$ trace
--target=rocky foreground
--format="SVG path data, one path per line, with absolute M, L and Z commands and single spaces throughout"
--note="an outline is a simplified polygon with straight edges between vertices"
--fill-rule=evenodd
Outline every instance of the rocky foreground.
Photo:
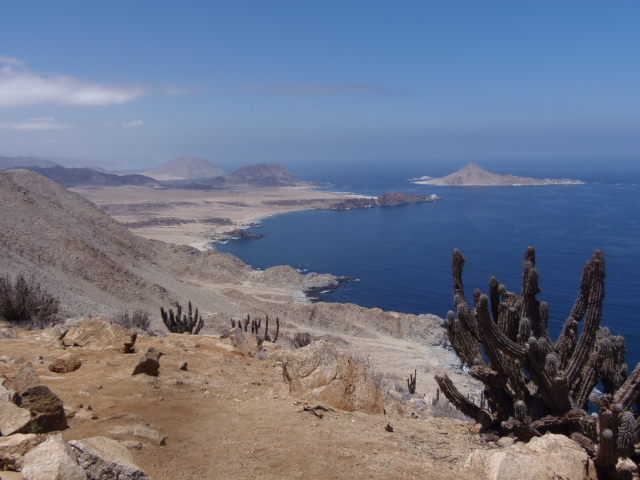
M 169 334 L 162 338 L 149 336 L 95 319 L 34 331 L 17 330 L 5 324 L 2 328 L 0 367 L 0 462 L 2 479 L 103 479 L 300 478 L 471 478 L 595 478 L 586 454 L 568 438 L 550 435 L 525 444 L 477 433 L 477 426 L 442 415 L 437 403 L 419 394 L 410 395 L 401 384 L 377 379 L 359 361 L 337 347 L 321 341 L 295 351 L 287 344 L 260 342 L 255 335 L 232 329 L 228 337 Z

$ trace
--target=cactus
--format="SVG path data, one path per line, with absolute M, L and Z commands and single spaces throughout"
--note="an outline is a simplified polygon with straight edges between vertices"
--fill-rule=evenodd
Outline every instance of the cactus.
M 173 309 L 166 311 L 161 306 L 161 316 L 164 323 L 171 333 L 184 333 L 197 335 L 203 326 L 203 319 L 199 317 L 198 308 L 195 309 L 195 316 L 193 312 L 191 301 L 188 302 L 188 314 L 182 314 L 182 306 L 177 302 L 175 303 L 176 309 L 175 315 Z
M 418 369 L 414 370 L 414 375 L 410 374 L 408 379 L 407 380 L 408 390 L 410 394 L 415 394 L 416 390 L 417 370 Z
M 492 429 L 502 436 L 513 434 L 525 441 L 548 432 L 570 435 L 592 455 L 600 473 L 605 476 L 612 474 L 619 456 L 632 455 L 638 431 L 631 409 L 640 399 L 640 364 L 629 377 L 624 359 L 625 349 L 623 336 L 612 336 L 608 329 L 600 327 L 604 295 L 605 259 L 601 251 L 596 251 L 583 270 L 578 297 L 557 341 L 552 343 L 547 327 L 549 309 L 547 303 L 536 300 L 539 289 L 535 248 L 529 247 L 525 255 L 521 294 L 511 293 L 493 276 L 489 283 L 489 296 L 474 290 L 474 309 L 470 308 L 465 299 L 462 275 L 465 259 L 459 250 L 454 250 L 452 264 L 454 302 L 458 313 L 449 312 L 446 324 L 448 337 L 459 358 L 470 367 L 469 374 L 483 383 L 489 409 L 479 407 L 462 395 L 447 376 L 435 376 L 439 387 L 451 403 L 462 412 L 482 423 L 482 431 Z M 598 419 L 587 414 L 589 400 L 599 408 Z M 605 390 L 603 395 L 591 394 L 601 380 Z M 578 335 L 579 325 L 583 320 L 582 334 Z

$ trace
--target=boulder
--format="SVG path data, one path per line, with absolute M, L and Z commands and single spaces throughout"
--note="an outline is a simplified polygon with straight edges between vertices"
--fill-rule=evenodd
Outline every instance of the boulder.
M 26 433 L 30 432 L 30 428 L 31 416 L 29 410 L 24 409 L 17 406 L 13 403 L 8 401 L 0 401 L 0 435 L 5 436 L 12 435 L 16 433 Z
M 31 415 L 31 431 L 34 433 L 44 433 L 67 428 L 67 421 L 62 401 L 45 385 L 39 385 L 23 391 L 19 393 L 19 406 L 30 411 Z
M 229 333 L 229 337 L 233 346 L 246 356 L 251 354 L 251 349 L 248 341 L 245 334 L 241 328 L 236 327 L 231 329 Z
M 19 393 L 33 387 L 40 385 L 41 383 L 40 379 L 31 362 L 27 362 L 12 376 L 10 381 L 15 391 Z
M 16 328 L 8 322 L 0 321 L 0 338 L 17 338 L 17 335 Z
M 63 338 L 69 330 L 69 326 L 60 324 L 45 328 L 42 332 L 38 337 L 38 340 L 45 343 L 52 343 L 60 345 Z
M 164 355 L 164 354 L 154 347 L 149 347 L 145 355 L 141 358 L 139 362 L 133 370 L 132 375 L 145 374 L 152 376 L 158 376 L 159 372 L 160 364 L 159 358 Z
M 291 394 L 308 396 L 337 408 L 348 411 L 362 411 L 368 413 L 383 413 L 384 409 L 382 395 L 380 387 L 368 374 L 365 367 L 348 353 L 324 341 L 318 341 L 300 349 L 284 353 L 282 357 L 283 376 L 288 381 Z
M 107 479 L 130 480 L 140 480 L 151 479 L 140 468 L 129 451 L 125 446 L 114 440 L 103 437 L 95 437 L 82 440 L 70 441 L 77 454 L 79 463 L 84 470 L 89 480 L 103 480 Z
M 77 370 L 82 366 L 82 361 L 72 354 L 67 354 L 57 358 L 52 362 L 48 366 L 49 370 L 56 373 L 69 373 Z
M 0 402 L 6 401 L 9 402 L 14 402 L 16 392 L 5 385 L 6 381 L 5 377 L 0 377 Z
M 46 437 L 33 434 L 15 434 L 8 437 L 0 437 L 0 471 L 3 471 L 1 475 L 3 480 L 5 474 L 3 470 L 13 470 L 20 471 L 23 467 L 23 459 L 24 455 L 44 441 Z
M 77 325 L 71 326 L 62 339 L 63 345 L 68 346 L 77 346 L 92 349 L 109 349 L 116 350 L 122 353 L 129 353 L 132 349 L 137 337 L 136 333 L 119 325 L 110 323 L 108 320 L 99 318 L 93 318 L 81 321 Z
M 466 461 L 464 468 L 476 472 L 480 478 L 491 480 L 504 480 L 516 478 L 520 480 L 553 480 L 557 479 L 586 480 L 597 480 L 595 467 L 588 455 L 577 443 L 565 436 L 550 434 L 540 437 L 536 437 L 526 444 L 519 443 L 508 447 L 495 450 L 477 450 L 470 455 Z
M 66 440 L 60 434 L 50 437 L 43 443 L 32 450 L 25 455 L 22 474 L 26 480 L 87 480 L 87 476 L 82 468 L 78 464 L 76 453 Z
M 263 349 L 264 339 L 258 335 L 250 332 L 245 332 L 240 328 L 232 328 L 229 334 L 229 337 L 233 346 L 239 350 L 246 356 L 254 356 Z

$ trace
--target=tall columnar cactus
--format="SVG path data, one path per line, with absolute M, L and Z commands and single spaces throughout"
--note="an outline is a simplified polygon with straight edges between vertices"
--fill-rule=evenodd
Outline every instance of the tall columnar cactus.
M 548 305 L 535 298 L 539 292 L 535 250 L 530 246 L 525 255 L 521 294 L 510 292 L 493 276 L 489 283 L 489 297 L 476 289 L 473 294 L 474 308 L 470 308 L 465 298 L 462 275 L 465 259 L 459 250 L 454 250 L 452 266 L 455 304 L 458 313 L 449 312 L 446 324 L 449 340 L 460 359 L 470 367 L 469 373 L 483 383 L 488 410 L 476 405 L 457 390 L 447 375 L 435 377 L 447 399 L 462 412 L 482 423 L 483 430 L 493 430 L 502 435 L 514 434 L 525 441 L 548 432 L 571 435 L 592 455 L 599 470 L 605 476 L 614 471 L 618 457 L 632 455 L 639 430 L 631 409 L 640 399 L 640 364 L 627 379 L 627 366 L 624 362 L 625 347 L 623 336 L 612 336 L 608 329 L 600 327 L 604 295 L 605 261 L 602 251 L 596 250 L 583 271 L 578 297 L 557 341 L 552 342 L 547 329 Z M 589 399 L 599 408 L 598 419 L 587 414 Z M 604 395 L 591 395 L 600 380 L 604 386 Z M 582 333 L 578 337 L 578 326 L 584 318 Z
M 175 314 L 172 308 L 166 311 L 161 306 L 161 316 L 165 325 L 171 333 L 184 333 L 197 335 L 203 326 L 203 319 L 199 317 L 198 308 L 195 309 L 195 314 L 193 313 L 191 301 L 188 302 L 188 314 L 182 314 L 182 306 L 176 301 L 176 312 Z

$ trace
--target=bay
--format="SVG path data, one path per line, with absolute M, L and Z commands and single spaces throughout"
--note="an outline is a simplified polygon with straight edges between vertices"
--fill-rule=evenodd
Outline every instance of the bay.
M 359 278 L 336 289 L 319 294 L 323 301 L 353 303 L 367 307 L 418 314 L 431 313 L 444 317 L 453 309 L 451 257 L 454 248 L 459 248 L 467 259 L 463 277 L 469 302 L 475 287 L 486 293 L 491 275 L 495 276 L 511 291 L 520 292 L 523 256 L 528 246 L 533 245 L 537 252 L 537 265 L 542 293 L 537 297 L 550 303 L 550 333 L 554 339 L 571 310 L 578 292 L 582 269 L 597 247 L 604 252 L 607 262 L 606 293 L 602 326 L 609 326 L 613 334 L 623 334 L 627 341 L 627 360 L 632 367 L 640 360 L 640 319 L 637 313 L 636 299 L 640 291 L 640 185 L 627 182 L 635 179 L 636 170 L 610 168 L 604 173 L 594 166 L 583 168 L 580 177 L 552 164 L 527 175 L 584 179 L 589 182 L 605 178 L 610 182 L 565 186 L 496 187 L 436 187 L 410 184 L 407 178 L 429 174 L 413 163 L 381 168 L 369 168 L 360 175 L 334 169 L 335 189 L 376 196 L 387 191 L 399 191 L 405 193 L 436 193 L 443 200 L 433 203 L 343 211 L 315 210 L 289 213 L 263 219 L 259 231 L 264 237 L 258 240 L 239 240 L 216 246 L 219 250 L 232 253 L 256 268 L 264 269 L 284 263 L 298 269 Z M 305 179 L 331 181 L 326 177 L 309 172 Z

